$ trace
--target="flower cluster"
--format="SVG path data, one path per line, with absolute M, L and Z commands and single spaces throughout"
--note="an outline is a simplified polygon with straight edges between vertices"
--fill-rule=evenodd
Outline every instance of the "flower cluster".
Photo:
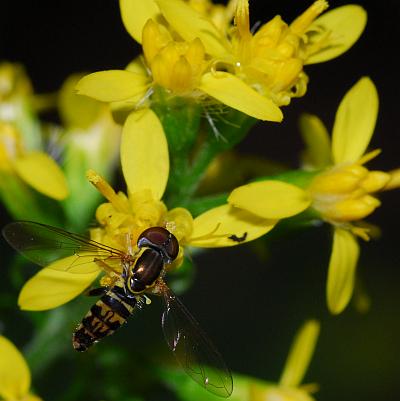
M 289 23 L 278 15 L 251 28 L 249 0 L 230 0 L 225 6 L 209 0 L 119 0 L 123 25 L 143 51 L 124 68 L 69 76 L 56 94 L 36 95 L 21 65 L 0 63 L 0 199 L 12 217 L 23 221 L 7 227 L 3 233 L 10 244 L 43 268 L 24 282 L 18 297 L 18 306 L 27 312 L 54 309 L 56 324 L 50 318 L 32 319 L 37 338 L 32 344 L 41 352 L 51 348 L 51 340 L 72 324 L 64 318 L 75 312 L 73 300 L 83 293 L 102 294 L 75 332 L 74 343 L 87 341 L 90 346 L 122 325 L 138 306 L 147 302 L 147 295 L 164 295 L 167 305 L 161 322 L 168 343 L 189 376 L 158 366 L 152 371 L 184 400 L 209 400 L 197 383 L 206 388 L 231 376 L 218 352 L 183 306 L 175 317 L 171 304 L 179 302 L 164 280 L 172 287 L 178 274 L 193 269 L 191 257 L 210 248 L 232 247 L 253 242 L 261 249 L 279 227 L 284 234 L 301 221 L 307 227 L 332 227 L 332 247 L 327 276 L 326 297 L 329 313 L 336 315 L 344 311 L 353 294 L 360 251 L 359 239 L 368 241 L 378 229 L 365 221 L 381 204 L 379 193 L 400 187 L 400 168 L 387 172 L 369 169 L 365 166 L 381 152 L 368 149 L 375 127 L 379 106 L 378 91 L 371 79 L 364 76 L 346 92 L 338 107 L 331 135 L 317 115 L 302 114 L 299 127 L 305 144 L 300 167 L 294 171 L 262 158 L 249 157 L 246 161 L 230 151 L 245 138 L 256 121 L 282 122 L 284 106 L 306 95 L 309 79 L 307 65 L 329 61 L 349 50 L 362 34 L 367 20 L 366 11 L 359 5 L 345 5 L 328 11 L 328 1 L 316 0 Z M 320 328 L 318 321 L 310 320 L 302 326 L 292 346 L 282 376 L 276 385 L 236 373 L 232 400 L 266 401 L 281 400 L 311 401 L 316 385 L 301 385 L 315 347 Z M 26 362 L 12 343 L 0 335 L 0 399 L 40 401 L 30 391 L 30 374 Z M 164 242 L 139 242 L 146 230 L 154 228 L 168 234 L 176 243 L 177 256 L 170 259 Z M 157 277 L 142 291 L 129 291 L 131 273 L 154 269 L 151 263 L 158 264 Z M 58 121 L 51 124 L 40 117 L 43 110 L 58 111 Z M 45 224 L 88 233 L 89 239 Z M 18 227 L 41 227 L 41 232 L 18 231 Z M 43 365 L 66 351 L 50 352 Z M 195 360 L 203 346 L 212 353 Z M 194 340 L 190 338 L 190 331 L 181 323 L 195 327 Z M 145 251 L 155 259 L 143 263 Z M 13 266 L 14 281 L 23 281 Z M 99 366 L 114 358 L 104 357 Z

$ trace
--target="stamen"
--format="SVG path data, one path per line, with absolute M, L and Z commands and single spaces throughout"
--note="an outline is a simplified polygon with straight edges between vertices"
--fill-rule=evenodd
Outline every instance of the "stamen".
M 96 188 L 114 207 L 118 211 L 124 213 L 129 213 L 129 210 L 126 204 L 122 200 L 115 192 L 111 186 L 107 182 L 107 181 L 93 170 L 88 170 L 86 175 L 91 184 L 93 184 Z

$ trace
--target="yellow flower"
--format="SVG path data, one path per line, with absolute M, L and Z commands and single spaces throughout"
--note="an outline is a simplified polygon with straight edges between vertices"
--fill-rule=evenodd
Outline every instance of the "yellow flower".
M 268 218 L 279 218 L 290 206 L 293 215 L 299 213 L 310 206 L 318 213 L 321 218 L 332 225 L 334 229 L 333 247 L 329 265 L 327 288 L 327 302 L 330 311 L 335 314 L 341 313 L 350 300 L 354 287 L 355 270 L 359 255 L 359 247 L 356 236 L 368 241 L 368 231 L 360 220 L 368 216 L 380 205 L 380 201 L 373 195 L 377 192 L 398 187 L 400 183 L 398 179 L 398 169 L 391 173 L 379 171 L 370 171 L 363 165 L 378 154 L 380 150 L 365 153 L 374 130 L 378 111 L 378 96 L 375 86 L 369 78 L 363 77 L 347 93 L 341 102 L 336 115 L 332 137 L 332 146 L 326 129 L 316 116 L 304 116 L 301 125 L 303 136 L 308 146 L 304 156 L 308 167 L 317 168 L 315 175 L 305 190 L 294 186 L 288 191 L 289 185 L 276 181 L 266 181 L 249 184 L 234 190 L 228 200 L 232 205 L 243 208 L 261 217 Z M 250 204 L 253 198 L 252 208 L 245 207 Z
M 159 23 L 158 12 L 154 15 L 153 2 L 140 2 L 120 1 L 121 11 L 124 23 L 128 30 L 138 42 L 142 44 L 145 64 L 141 59 L 134 60 L 125 70 L 113 70 L 97 72 L 84 77 L 76 86 L 78 93 L 106 102 L 110 102 L 114 110 L 133 110 L 143 107 L 148 107 L 151 101 L 156 101 L 157 88 L 163 88 L 165 96 L 181 96 L 210 104 L 210 97 L 221 103 L 261 120 L 282 121 L 282 112 L 269 98 L 262 96 L 253 88 L 234 75 L 221 71 L 213 71 L 212 66 L 212 58 L 206 51 L 211 38 L 196 36 L 181 39 L 171 27 Z M 198 13 L 187 5 L 190 14 L 185 16 L 186 24 L 196 23 L 199 30 L 212 29 L 212 34 L 217 35 L 217 41 L 211 39 L 215 47 L 223 51 L 224 47 L 218 41 L 223 39 L 220 32 L 210 20 L 203 18 L 201 24 L 198 23 Z M 172 3 L 172 8 L 180 12 L 180 4 Z M 136 33 L 140 27 L 140 34 Z
M 0 336 L 0 399 L 7 401 L 41 401 L 40 398 L 30 393 L 31 378 L 29 368 L 24 358 L 15 346 L 7 339 L 3 336 Z
M 276 219 L 258 217 L 242 209 L 226 204 L 207 211 L 194 219 L 188 210 L 179 207 L 169 211 L 161 200 L 167 183 L 169 172 L 168 146 L 160 123 L 153 111 L 146 109 L 129 115 L 122 133 L 121 155 L 122 169 L 128 189 L 127 195 L 121 192 L 116 193 L 104 179 L 93 171 L 88 171 L 88 179 L 103 195 L 109 201 L 100 205 L 95 214 L 100 227 L 91 230 L 91 239 L 127 252 L 134 252 L 138 236 L 148 227 L 157 226 L 164 226 L 177 237 L 180 245 L 180 252 L 176 261 L 170 268 L 177 267 L 183 258 L 183 248 L 188 246 L 195 247 L 223 247 L 236 245 L 256 239 L 271 230 L 276 223 Z M 22 309 L 33 310 L 42 310 L 56 307 L 76 297 L 95 280 L 102 271 L 91 256 L 85 259 L 85 263 L 69 269 L 72 256 L 60 260 L 41 270 L 24 285 L 19 297 L 19 305 Z M 109 284 L 112 277 L 106 274 L 101 280 L 104 285 Z
M 0 121 L 0 175 L 18 178 L 39 192 L 47 196 L 57 200 L 64 200 L 68 195 L 68 189 L 65 177 L 62 171 L 55 161 L 47 154 L 43 152 L 34 150 L 29 151 L 24 148 L 21 134 L 14 124 L 6 123 Z M 0 185 L 2 191 L 8 191 L 7 184 L 8 181 L 4 180 L 3 184 Z
M 0 177 L 0 191 L 4 192 L 13 189 L 12 179 L 20 179 L 31 187 L 45 195 L 58 200 L 66 199 L 68 190 L 65 178 L 57 163 L 45 152 L 40 151 L 40 145 L 37 141 L 37 122 L 30 117 L 29 103 L 32 92 L 31 84 L 22 67 L 18 64 L 6 63 L 0 63 Z
M 366 22 L 366 13 L 360 6 L 350 5 L 337 8 L 317 18 L 328 6 L 326 0 L 317 0 L 301 15 L 288 25 L 278 16 L 262 26 L 253 34 L 250 29 L 248 0 L 237 0 L 234 16 L 235 27 L 224 32 L 217 28 L 212 19 L 192 9 L 190 5 L 180 0 L 158 0 L 149 2 L 152 6 L 151 10 L 143 8 L 140 16 L 131 16 L 135 9 L 132 3 L 128 6 L 128 0 L 121 0 L 121 6 L 123 19 L 128 31 L 135 36 L 134 24 L 140 23 L 139 19 L 154 18 L 157 14 L 157 4 L 162 15 L 170 25 L 184 40 L 190 41 L 197 37 L 203 42 L 207 54 L 213 58 L 212 72 L 203 76 L 201 88 L 211 96 L 218 95 L 235 81 L 231 77 L 238 77 L 249 86 L 279 106 L 289 104 L 291 97 L 304 95 L 308 79 L 303 70 L 303 65 L 326 61 L 336 57 L 348 50 L 357 40 L 364 29 Z M 222 69 L 228 73 L 215 73 L 219 69 Z M 227 6 L 232 7 L 233 1 Z
M 267 384 L 260 381 L 249 383 L 249 401 L 311 401 L 315 399 L 309 393 L 317 391 L 316 384 L 300 385 L 306 372 L 313 354 L 319 334 L 320 326 L 318 322 L 314 320 L 308 320 L 301 328 L 297 334 L 293 342 L 280 379 L 279 383 L 275 385 Z

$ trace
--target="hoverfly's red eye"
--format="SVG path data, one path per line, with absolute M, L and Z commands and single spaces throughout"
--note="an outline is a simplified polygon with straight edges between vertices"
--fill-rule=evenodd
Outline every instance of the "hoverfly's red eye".
M 152 247 L 157 249 L 167 256 L 171 261 L 177 257 L 179 250 L 179 244 L 175 236 L 166 229 L 162 227 L 152 227 L 147 229 L 139 236 L 137 244 L 139 248 L 146 246 Z

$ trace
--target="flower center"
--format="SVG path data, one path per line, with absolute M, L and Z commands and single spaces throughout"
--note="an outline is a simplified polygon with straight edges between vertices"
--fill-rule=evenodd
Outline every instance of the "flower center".
M 201 41 L 197 38 L 190 42 L 179 41 L 175 41 L 165 27 L 151 20 L 149 20 L 144 27 L 142 40 L 143 50 L 147 63 L 152 73 L 154 83 L 172 92 L 177 95 L 187 95 L 194 91 L 206 66 L 205 55 L 205 50 Z
M 289 25 L 284 22 L 278 15 L 264 25 L 253 35 L 250 30 L 248 6 L 247 0 L 239 0 L 235 17 L 236 29 L 233 34 L 232 41 L 233 48 L 235 73 L 251 85 L 259 84 L 257 88 L 263 95 L 271 96 L 277 105 L 288 105 L 292 96 L 304 96 L 308 79 L 306 75 L 302 72 L 303 66 L 307 53 L 302 50 L 305 45 L 305 34 L 311 24 L 328 6 L 327 2 L 323 0 L 317 0 L 308 9 Z

